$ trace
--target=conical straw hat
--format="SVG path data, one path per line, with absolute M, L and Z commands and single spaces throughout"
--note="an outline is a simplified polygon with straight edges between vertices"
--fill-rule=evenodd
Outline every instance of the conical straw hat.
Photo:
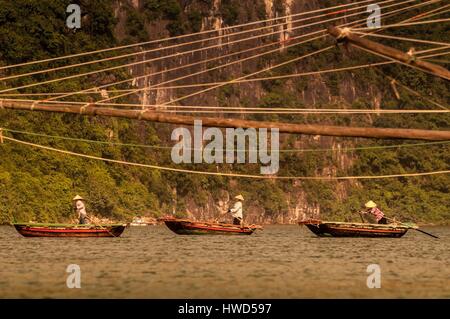
M 373 208 L 377 207 L 377 204 L 374 202 L 370 200 L 370 202 L 369 200 L 366 204 L 365 202 L 365 207 L 368 208 Z

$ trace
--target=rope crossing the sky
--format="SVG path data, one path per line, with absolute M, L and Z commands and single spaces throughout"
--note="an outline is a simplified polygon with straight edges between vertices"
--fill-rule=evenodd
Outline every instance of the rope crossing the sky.
M 252 29 L 225 34 L 208 38 L 163 47 L 159 47 L 147 50 L 125 54 L 73 64 L 25 73 L 12 75 L 0 78 L 0 81 L 4 81 L 23 77 L 73 68 L 121 59 L 140 56 L 149 53 L 172 49 L 195 44 L 204 44 L 204 42 L 215 40 L 219 40 L 257 31 L 261 31 L 267 29 L 274 29 L 289 24 L 296 24 L 305 21 L 329 16 L 329 13 L 320 15 L 294 20 L 284 22 L 272 25 L 268 25 Z M 152 59 L 146 60 L 146 63 L 170 58 L 188 54 L 209 49 L 252 40 L 258 38 L 265 37 L 285 32 L 284 28 L 279 28 L 280 30 L 270 32 L 238 39 L 238 40 L 228 42 L 220 43 L 216 45 L 204 47 L 197 49 L 180 52 L 169 55 L 165 55 Z M 339 17 L 291 28 L 291 31 L 330 21 L 334 21 L 337 19 L 341 19 L 343 17 Z M 345 12 L 360 9 L 365 9 L 367 6 L 361 6 L 348 9 Z M 379 4 L 392 2 L 396 0 L 387 0 Z M 416 0 L 408 0 L 412 2 Z
M 88 72 L 73 75 L 57 79 L 40 82 L 40 84 L 36 83 L 29 84 L 18 87 L 0 91 L 1 92 L 7 92 L 16 89 L 22 89 L 39 85 L 76 78 L 78 77 L 91 75 L 100 72 L 105 72 L 152 62 L 154 62 L 170 58 L 176 58 L 181 56 L 214 48 L 218 48 L 235 43 L 238 43 L 284 32 L 284 30 L 278 30 L 272 32 L 253 36 L 229 42 L 206 46 L 186 51 L 175 53 L 141 61 L 129 63 Z M 160 48 L 134 53 L 124 55 L 116 57 L 111 57 L 95 61 L 84 62 L 71 66 L 65 66 L 38 71 L 12 76 L 0 79 L 1 80 L 10 79 L 37 74 L 45 73 L 54 70 L 61 70 L 72 67 L 85 65 L 100 62 L 104 62 L 151 52 L 159 51 L 163 49 L 173 48 L 198 43 L 202 43 L 205 41 L 213 40 L 216 38 L 228 37 L 233 34 L 228 34 L 217 37 L 188 42 L 167 47 Z M 292 30 L 299 29 L 340 19 L 343 17 L 338 17 L 322 21 L 316 22 L 292 28 Z M 365 11 L 361 11 L 347 16 L 361 15 Z M 387 0 L 383 2 L 391 2 L 394 0 Z M 407 2 L 411 2 L 416 0 L 408 0 Z M 271 27 L 266 26 L 261 29 L 263 29 Z M 248 31 L 240 31 L 243 32 L 251 32 L 252 30 Z M 295 24 L 297 21 L 293 21 Z
M 199 171 L 186 169 L 182 169 L 163 166 L 145 164 L 118 160 L 111 159 L 68 151 L 41 145 L 3 136 L 3 140 L 8 140 L 12 142 L 62 154 L 80 157 L 83 158 L 131 166 L 154 169 L 171 172 L 203 175 L 218 176 L 244 178 L 254 179 L 303 180 L 337 181 L 344 180 L 349 180 L 380 179 L 406 177 L 415 177 L 436 175 L 449 174 L 450 170 L 445 170 L 428 172 L 395 174 L 358 176 L 287 176 L 265 175 L 240 174 L 236 173 L 211 172 L 207 171 Z
M 140 64 L 147 63 L 155 59 L 149 59 L 151 60 L 146 60 L 113 67 L 79 74 L 77 74 L 61 78 L 35 83 L 28 84 L 23 86 L 12 88 L 0 91 L 0 93 L 8 92 L 14 90 L 32 87 L 39 85 L 47 84 L 57 82 L 89 75 L 100 72 L 112 71 L 113 70 L 124 67 L 127 67 Z M 424 3 L 409 7 L 400 9 L 403 10 L 418 6 L 422 6 L 431 3 L 435 3 L 440 1 L 429 1 Z M 412 0 L 406 1 L 388 6 L 384 7 L 387 8 L 393 6 L 397 6 L 406 3 L 412 2 Z M 328 21 L 332 21 L 341 18 L 335 18 L 317 22 L 309 25 L 319 24 Z M 206 48 L 202 48 L 198 49 L 185 52 L 181 52 L 184 54 L 198 50 L 202 50 Z M 360 14 L 362 13 L 354 13 L 356 14 L 347 15 L 347 17 Z M 294 28 L 293 29 L 306 27 L 307 25 L 302 25 L 302 26 Z M 129 80 L 121 81 L 122 83 L 127 82 L 133 80 L 131 79 Z M 167 56 L 157 58 L 160 59 L 167 58 Z M 105 85 L 102 87 L 106 87 L 110 85 Z M 66 96 L 61 96 L 58 98 L 62 98 Z M 96 88 L 91 88 L 87 90 L 95 89 Z M 320 30 L 321 33 L 324 30 Z M 117 82 L 113 84 L 119 84 Z M 390 12 L 390 14 L 394 12 Z M 157 84 L 160 85 L 161 83 Z
M 9 65 L 0 67 L 1 70 L 36 64 L 44 63 L 77 57 L 96 54 L 106 52 L 119 50 L 142 46 L 175 40 L 201 35 L 213 33 L 223 33 L 224 31 L 263 23 L 288 19 L 294 17 L 331 10 L 340 9 L 364 3 L 379 3 L 378 1 L 372 0 L 365 0 L 363 1 L 355 2 L 347 4 L 342 4 L 335 6 L 304 12 L 262 20 L 255 21 L 216 29 L 202 31 L 194 33 L 164 38 L 148 41 L 126 45 L 80 53 L 63 56 L 58 57 L 26 62 L 13 65 Z M 340 11 L 328 13 L 328 16 L 339 12 Z M 435 2 L 440 2 L 440 0 L 436 0 Z
M 278 52 L 279 48 L 268 51 L 248 57 L 239 59 L 234 61 L 211 68 L 176 78 L 167 80 L 156 84 L 151 87 L 155 88 L 160 88 L 162 85 L 192 77 L 203 73 L 222 68 L 262 56 L 273 53 Z M 313 35 L 322 34 L 322 35 L 303 41 L 297 43 L 289 44 L 284 47 L 285 49 L 303 44 L 326 37 L 326 29 L 322 29 L 317 31 L 290 38 L 291 41 Z M 434 1 L 429 1 L 417 5 L 413 5 L 406 8 L 397 9 L 387 13 L 384 13 L 382 16 L 386 17 L 398 12 L 401 12 L 416 7 L 422 6 L 430 3 L 434 3 Z M 100 103 L 135 93 L 141 92 L 146 90 L 146 88 L 140 88 L 128 93 L 117 95 L 97 102 Z M 244 79 L 268 70 L 265 68 L 264 70 L 253 73 L 240 78 L 229 81 L 226 84 L 239 83 L 240 79 Z M 349 26 L 356 23 L 365 22 L 366 18 L 343 24 L 341 26 Z M 204 90 L 179 98 L 179 100 L 209 91 L 208 90 Z M 405 1 L 384 7 L 384 9 L 394 6 L 402 5 L 411 1 Z M 133 80 L 155 75 L 153 74 L 145 74 L 147 75 L 132 78 Z M 106 87 L 117 84 L 118 82 L 102 86 Z M 297 59 L 292 59 L 285 64 L 297 61 Z M 226 85 L 225 84 L 220 84 L 213 87 L 216 88 Z M 174 100 L 165 103 L 168 104 L 174 102 Z M 119 81 L 123 83 L 128 81 Z M 327 21 L 321 21 L 321 23 L 326 22 Z M 278 44 L 278 42 L 270 44 Z M 59 98 L 66 97 L 67 96 L 62 96 Z M 272 67 L 276 68 L 277 66 Z
M 271 66 L 265 69 L 254 72 L 237 78 L 230 80 L 227 84 L 232 84 L 233 82 L 248 78 L 258 74 L 278 68 L 288 64 L 302 60 L 302 59 L 310 57 L 319 53 L 322 53 L 334 48 L 334 45 L 327 47 L 305 55 Z M 176 98 L 163 104 L 166 105 L 183 100 L 187 98 L 195 96 L 226 85 L 226 84 L 220 84 L 215 86 L 208 88 L 189 94 Z M 301 42 L 303 43 L 307 43 L 321 37 L 317 37 L 312 39 Z M 342 26 L 348 26 L 361 21 L 355 21 L 350 23 L 345 24 Z M 402 11 L 405 11 L 415 6 L 411 6 L 407 8 L 398 9 Z M 400 24 L 406 23 L 409 19 L 404 20 Z M 419 5 L 424 5 L 424 3 L 423 3 Z M 389 13 L 392 14 L 392 12 Z

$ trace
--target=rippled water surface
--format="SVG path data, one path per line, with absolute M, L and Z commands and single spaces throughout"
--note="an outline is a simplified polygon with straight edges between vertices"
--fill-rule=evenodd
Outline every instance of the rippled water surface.
M 183 298 L 376 298 L 406 297 L 413 298 L 450 298 L 450 227 L 430 227 L 424 229 L 442 237 L 437 240 L 412 230 L 400 239 L 317 238 L 305 228 L 297 226 L 268 226 L 251 236 L 182 236 L 174 234 L 162 225 L 156 226 L 127 228 L 121 238 L 23 238 L 12 227 L 0 226 L 0 298 L 12 298 Z M 70 264 L 78 264 L 81 268 L 81 289 L 69 289 L 66 285 L 66 267 Z M 368 274 L 366 270 L 369 264 L 380 264 L 382 280 L 380 289 L 368 289 L 366 283 Z

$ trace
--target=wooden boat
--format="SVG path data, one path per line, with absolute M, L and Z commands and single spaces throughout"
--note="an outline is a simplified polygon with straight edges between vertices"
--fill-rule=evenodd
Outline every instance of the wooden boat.
M 53 224 L 31 223 L 14 223 L 13 225 L 20 234 L 26 237 L 119 237 L 123 232 L 126 226 L 127 225 L 121 224 L 95 225 L 91 224 Z
M 371 237 L 394 238 L 400 238 L 411 228 L 417 228 L 417 226 L 411 226 L 403 224 L 385 224 L 387 225 L 379 224 L 360 223 L 342 222 L 337 222 L 325 221 L 310 219 L 311 220 L 300 221 L 298 225 L 304 225 L 315 234 L 319 236 L 346 237 Z
M 171 217 L 167 217 L 161 219 L 169 229 L 178 234 L 183 235 L 250 235 L 257 229 L 262 229 L 262 226 L 252 225 L 241 227 L 237 225 L 229 224 L 206 222 L 200 222 L 194 221 L 187 219 L 178 219 Z

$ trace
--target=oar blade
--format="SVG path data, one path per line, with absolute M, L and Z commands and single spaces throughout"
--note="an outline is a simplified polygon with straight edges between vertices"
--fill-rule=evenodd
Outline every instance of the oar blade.
M 439 239 L 439 237 L 427 232 L 417 228 L 414 228 L 415 230 L 425 234 L 434 238 Z

